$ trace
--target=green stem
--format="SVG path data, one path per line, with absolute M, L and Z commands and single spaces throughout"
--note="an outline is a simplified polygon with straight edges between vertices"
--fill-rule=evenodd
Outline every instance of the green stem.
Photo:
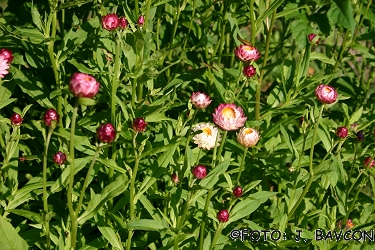
M 136 91 L 137 89 L 137 78 L 134 78 L 132 82 L 132 97 L 131 104 L 134 109 L 135 107 L 135 101 L 137 97 Z
M 47 249 L 50 249 L 50 240 L 49 223 L 50 217 L 49 219 L 48 210 L 48 203 L 47 198 L 48 200 L 47 193 L 47 168 L 48 150 L 50 142 L 51 137 L 53 132 L 53 128 L 49 127 L 47 136 L 45 144 L 45 150 L 43 160 L 43 204 L 45 215 L 45 223 L 46 235 L 47 245 Z
M 177 13 L 176 17 L 174 21 L 174 25 L 171 38 L 170 42 L 169 47 L 172 47 L 175 35 L 177 30 L 178 24 L 179 19 L 181 11 L 180 0 L 177 0 Z M 172 49 L 169 54 L 169 60 L 171 60 L 173 51 Z
M 0 137 L 0 144 L 2 148 L 5 148 L 6 147 L 5 144 L 4 140 L 1 134 Z
M 213 188 L 211 188 L 208 192 L 206 199 L 204 210 L 202 216 L 202 221 L 200 229 L 200 239 L 199 250 L 203 250 L 204 239 L 204 235 L 205 225 L 207 218 L 207 212 L 209 204 L 209 203 L 211 199 Z
M 76 245 L 77 223 L 77 215 L 74 210 L 72 202 L 72 194 L 74 181 L 75 169 L 75 156 L 74 143 L 75 131 L 76 121 L 78 106 L 78 99 L 76 99 L 73 109 L 72 121 L 71 123 L 70 144 L 70 174 L 68 192 L 68 207 L 71 219 L 72 224 L 71 227 L 72 229 L 70 234 L 71 240 L 71 249 L 75 250 Z
M 250 11 L 251 27 L 251 41 L 254 46 L 255 44 L 255 40 L 256 30 L 255 23 L 254 8 L 253 10 L 254 6 L 254 0 L 250 0 Z
M 186 35 L 183 46 L 182 45 L 182 49 L 183 51 L 186 47 L 187 42 L 190 32 L 191 31 L 194 18 L 196 9 L 196 1 L 198 0 L 193 0 L 193 6 L 192 15 L 190 21 L 188 32 L 187 31 Z
M 186 136 L 187 136 L 187 139 L 185 145 L 184 163 L 183 167 L 182 172 L 179 173 L 179 176 L 182 178 L 180 182 L 180 185 L 182 185 L 182 180 L 187 169 L 188 168 L 187 163 L 187 149 L 190 141 L 192 137 L 191 138 L 191 133 L 192 127 L 194 123 L 196 116 L 199 110 L 197 108 L 194 112 L 189 129 Z
M 243 61 L 239 62 L 239 74 L 236 81 L 236 85 L 235 88 L 237 89 L 240 82 L 241 76 L 242 76 L 243 62 L 241 62 Z M 235 100 L 237 100 L 239 96 L 241 91 L 242 91 L 243 85 L 242 85 L 239 91 L 235 97 Z M 229 87 L 230 89 L 230 84 L 227 85 L 227 91 Z M 231 102 L 235 101 L 232 98 Z M 246 84 L 246 80 L 245 83 L 243 84 Z
M 214 247 L 217 241 L 220 234 L 221 234 L 222 228 L 224 224 L 219 222 L 219 224 L 215 233 L 209 249 L 212 250 Z
M 342 56 L 345 50 L 345 44 L 347 39 L 349 35 L 349 30 L 347 30 L 343 39 L 339 53 L 338 58 L 337 56 L 336 62 L 334 66 L 333 72 L 335 72 L 338 66 L 340 61 L 341 61 Z
M 139 7 L 138 0 L 135 0 L 135 13 L 137 19 L 139 16 Z
M 224 131 L 221 142 L 218 152 L 216 159 L 216 160 L 219 159 L 220 161 L 221 154 L 223 149 L 223 145 L 224 146 L 228 131 Z
M 248 152 L 248 148 L 246 147 L 245 147 L 242 160 L 239 168 L 239 172 L 237 177 L 237 181 L 236 182 L 238 186 L 239 184 L 240 177 L 243 169 L 243 168 L 247 152 Z

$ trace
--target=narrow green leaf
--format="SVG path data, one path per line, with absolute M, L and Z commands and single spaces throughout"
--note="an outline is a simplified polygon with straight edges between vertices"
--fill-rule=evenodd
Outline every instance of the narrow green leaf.
M 7 212 L 19 215 L 31 220 L 32 221 L 35 223 L 40 224 L 44 223 L 43 222 L 43 218 L 38 214 L 27 210 L 17 209 L 8 209 Z
M 17 100 L 17 98 L 9 98 L 11 99 L 7 99 L 0 101 L 0 109 L 2 109 L 4 107 Z
M 258 199 L 252 199 L 248 198 L 239 202 L 235 205 L 231 211 L 229 219 L 227 223 L 228 224 L 232 222 L 236 221 L 249 215 L 257 209 L 261 204 Z
M 349 124 L 352 124 L 356 122 L 361 118 L 363 110 L 363 106 L 353 114 L 352 115 L 349 121 Z
M 350 30 L 353 35 L 354 31 L 356 24 L 354 17 L 354 12 L 352 7 L 351 0 L 333 0 L 331 7 L 327 13 L 330 22 L 334 25 L 338 24 L 339 25 Z
M 219 179 L 219 175 L 225 172 L 226 171 L 230 164 L 230 159 L 226 159 L 228 160 L 225 160 L 219 164 L 209 172 L 209 174 L 198 184 L 201 186 L 207 189 L 211 189 L 216 183 Z
M 330 58 L 329 58 L 324 54 L 316 52 L 312 52 L 310 56 L 310 59 L 313 60 L 318 60 L 327 64 L 334 65 L 336 61 L 334 60 L 336 59 Z
M 160 223 L 162 222 L 154 220 L 146 219 L 140 219 L 142 220 L 133 221 L 129 223 L 126 225 L 128 229 L 135 230 L 154 231 L 159 231 L 165 229 L 167 229 Z
M 34 4 L 31 8 L 31 13 L 33 22 L 41 32 L 44 32 L 44 28 L 43 23 L 41 19 L 41 17 L 36 7 L 35 6 Z
M 2 250 L 25 250 L 29 249 L 29 247 L 25 240 L 22 238 L 20 236 L 13 226 L 1 216 L 0 217 L 0 245 Z
M 99 230 L 102 234 L 108 241 L 113 247 L 123 250 L 123 247 L 121 243 L 121 239 L 118 238 L 121 237 L 117 234 L 116 233 L 114 229 L 105 222 L 105 218 L 99 214 L 98 213 L 95 220 L 97 224 Z

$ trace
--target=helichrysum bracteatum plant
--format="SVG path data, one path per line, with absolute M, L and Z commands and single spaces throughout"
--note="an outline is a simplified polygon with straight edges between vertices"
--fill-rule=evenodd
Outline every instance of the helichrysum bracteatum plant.
M 139 1 L 47 0 L 0 0 L 0 249 L 148 249 L 152 250 L 183 249 L 374 249 L 375 210 L 375 64 L 375 3 L 371 0 L 286 1 L 282 0 L 217 1 L 213 0 Z

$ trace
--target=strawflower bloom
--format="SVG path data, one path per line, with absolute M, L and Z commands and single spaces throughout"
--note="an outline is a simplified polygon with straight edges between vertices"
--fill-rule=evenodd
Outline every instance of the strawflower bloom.
M 248 77 L 248 78 L 252 77 L 256 75 L 256 68 L 251 65 L 247 65 L 249 66 L 245 66 L 243 69 L 243 72 L 244 76 Z
M 6 60 L 8 64 L 11 64 L 14 58 L 12 54 L 12 51 L 8 49 L 4 48 L 3 47 L 0 51 L 0 56 L 1 56 Z
M 125 17 L 121 17 L 119 20 L 119 27 L 123 29 L 126 29 L 128 27 L 128 23 Z
M 20 123 L 22 123 L 23 119 L 20 114 L 16 113 L 14 113 L 10 118 L 11 124 L 14 125 L 18 126 L 22 124 Z
M 79 97 L 92 98 L 98 93 L 100 85 L 99 82 L 97 82 L 95 78 L 87 74 L 77 72 L 71 77 L 69 85 L 70 91 L 75 95 L 73 96 Z
M 351 219 L 348 219 L 346 222 L 345 229 L 348 230 L 354 227 L 354 224 Z
M 243 62 L 247 62 L 254 61 L 260 58 L 260 52 L 255 47 L 248 45 L 240 45 L 234 49 L 234 52 L 237 58 Z
M 220 104 L 218 108 L 215 109 L 215 113 L 213 113 L 213 119 L 214 123 L 222 129 L 228 131 L 232 130 L 236 130 L 244 126 L 245 122 L 248 118 L 244 116 L 244 113 L 241 107 L 239 105 L 238 107 L 234 104 Z
M 315 93 L 315 94 L 318 100 L 324 104 L 330 104 L 335 102 L 338 96 L 338 93 L 332 86 L 321 84 L 316 88 Z
M 243 191 L 241 187 L 239 186 L 238 186 L 234 188 L 233 191 L 233 195 L 238 198 L 239 197 L 242 195 Z
M 348 129 L 345 127 L 339 127 L 336 131 L 336 135 L 341 138 L 346 138 L 348 134 Z
M 54 109 L 50 109 L 46 111 L 43 117 L 44 124 L 49 127 L 50 127 L 54 124 L 51 122 L 55 121 L 57 125 L 57 122 L 58 124 L 60 118 L 56 110 Z
M 209 96 L 202 92 L 193 92 L 190 98 L 193 105 L 198 109 L 202 109 L 207 107 L 212 101 Z
M 197 124 L 192 128 L 193 132 L 195 132 L 200 130 L 203 132 L 199 134 L 196 134 L 193 138 L 194 143 L 198 145 L 198 147 L 207 150 L 214 148 L 216 141 L 217 136 L 219 136 L 218 143 L 221 139 L 218 129 L 214 126 L 208 123 L 199 123 L 201 124 Z
M 247 148 L 255 146 L 259 140 L 260 136 L 259 137 L 259 133 L 256 129 L 252 128 L 247 128 L 243 127 L 237 134 L 237 141 L 243 146 Z
M 356 134 L 357 141 L 362 142 L 364 141 L 365 137 L 364 133 L 361 129 L 361 131 L 358 131 Z
M 116 29 L 117 28 L 119 24 L 119 20 L 118 16 L 114 13 L 112 13 L 104 16 L 101 21 L 102 23 L 102 27 L 107 30 L 111 31 Z
M 65 153 L 64 153 L 60 151 L 58 152 L 57 153 L 53 155 L 53 159 L 54 163 L 59 164 L 57 165 L 61 165 L 65 163 L 66 161 L 66 157 Z
M 7 59 L 4 58 L 4 56 L 0 55 L 0 78 L 4 78 L 5 75 L 9 73 L 7 69 L 11 66 L 8 65 Z
M 207 174 L 207 170 L 205 166 L 199 165 L 195 167 L 194 167 L 192 171 L 193 175 L 198 179 L 202 179 L 206 177 Z
M 177 174 L 175 173 L 173 173 L 171 177 L 172 182 L 175 183 L 179 183 L 180 181 Z
M 112 143 L 116 136 L 116 131 L 111 123 L 107 123 L 102 125 L 97 129 L 97 137 L 99 140 L 100 141 L 104 143 Z
M 144 118 L 135 118 L 132 123 L 132 127 L 136 132 L 141 133 L 145 131 L 148 124 L 145 120 Z
M 145 21 L 145 19 L 143 15 L 140 15 L 138 19 L 138 24 L 139 26 L 143 26 Z
M 227 222 L 229 218 L 229 212 L 225 209 L 221 210 L 217 213 L 217 218 L 219 221 L 220 222 Z
M 373 167 L 375 164 L 375 160 L 373 159 L 369 156 L 370 157 L 365 158 L 364 163 L 365 167 L 372 168 L 373 168 Z

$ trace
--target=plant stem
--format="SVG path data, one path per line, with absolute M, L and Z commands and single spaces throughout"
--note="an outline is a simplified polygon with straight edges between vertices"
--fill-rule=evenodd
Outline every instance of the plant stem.
M 251 27 L 251 41 L 254 46 L 255 44 L 255 39 L 256 31 L 255 22 L 254 9 L 253 11 L 254 4 L 254 0 L 250 0 L 250 11 Z
M 68 192 L 68 206 L 72 224 L 71 227 L 71 231 L 70 235 L 71 239 L 71 249 L 75 250 L 76 245 L 77 223 L 77 215 L 74 210 L 72 202 L 72 193 L 74 181 L 75 169 L 75 160 L 74 143 L 75 131 L 76 121 L 78 106 L 78 99 L 76 99 L 73 109 L 72 121 L 71 123 L 70 144 L 70 174 Z
M 257 86 L 256 92 L 255 115 L 256 120 L 260 120 L 260 101 L 261 89 L 265 71 L 266 70 L 262 69 L 260 75 L 259 83 Z M 272 33 L 272 29 L 276 18 L 276 9 L 273 13 L 271 22 L 270 27 L 267 33 L 266 44 L 264 58 L 262 66 L 262 68 L 266 66 L 269 52 L 270 41 Z
M 228 131 L 224 131 L 223 134 L 220 146 L 218 152 L 216 160 L 219 159 L 220 161 L 221 154 L 223 149 L 223 145 L 224 146 Z
M 49 219 L 48 208 L 48 203 L 47 198 L 48 200 L 47 193 L 47 162 L 48 150 L 50 142 L 51 137 L 54 129 L 51 127 L 48 128 L 48 133 L 46 139 L 45 146 L 45 150 L 43 160 L 43 204 L 45 215 L 45 223 L 47 246 L 47 250 L 51 249 L 50 248 L 50 240 L 49 223 L 50 217 Z
M 137 19 L 139 16 L 139 7 L 138 0 L 135 0 L 135 13 Z
M 212 195 L 213 187 L 208 191 L 208 193 L 206 199 L 204 210 L 202 216 L 202 221 L 200 229 L 200 239 L 199 250 L 203 250 L 204 236 L 205 225 L 207 218 L 207 212 L 210 200 Z
M 248 152 L 248 148 L 246 147 L 245 147 L 242 160 L 239 168 L 239 172 L 237 177 L 237 181 L 236 182 L 238 186 L 239 184 L 240 177 L 243 169 L 243 168 L 247 152 Z
M 186 171 L 188 166 L 187 165 L 187 150 L 189 143 L 191 139 L 191 133 L 192 127 L 194 123 L 196 116 L 199 110 L 200 109 L 195 109 L 194 112 L 189 129 L 187 133 L 187 140 L 185 146 L 184 162 L 184 166 L 183 167 L 182 172 L 179 173 L 179 176 L 182 178 L 180 182 L 180 185 L 182 185 L 182 180 Z
M 191 31 L 194 18 L 196 9 L 196 1 L 198 0 L 192 0 L 193 2 L 193 8 L 191 18 L 190 20 L 188 32 L 187 31 L 186 35 L 183 46 L 182 45 L 182 49 L 183 51 L 186 47 L 187 42 L 190 32 Z
M 219 222 L 219 224 L 215 233 L 209 249 L 212 250 L 214 247 L 217 241 L 220 234 L 221 234 L 222 228 L 224 224 L 224 223 Z

